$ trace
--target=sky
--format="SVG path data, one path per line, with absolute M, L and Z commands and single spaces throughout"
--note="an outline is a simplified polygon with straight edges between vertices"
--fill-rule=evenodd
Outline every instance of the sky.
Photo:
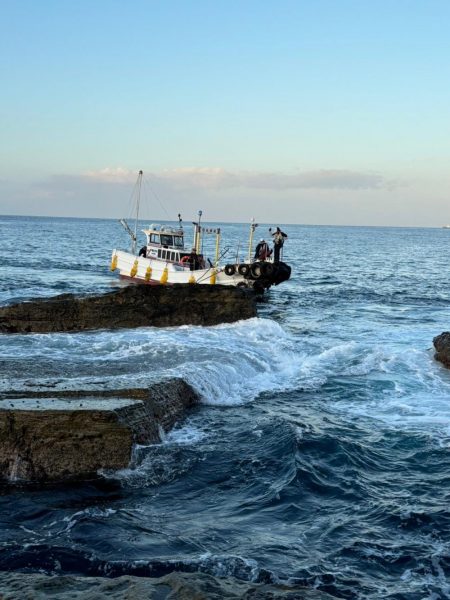
M 138 171 L 143 169 L 151 198 L 149 219 L 160 219 L 181 212 L 187 221 L 202 208 L 205 220 L 245 222 L 252 218 L 269 223 L 412 226 L 440 226 L 450 223 L 450 2 L 446 0 L 184 0 L 76 0 L 0 0 L 0 214 L 119 218 L 125 215 Z

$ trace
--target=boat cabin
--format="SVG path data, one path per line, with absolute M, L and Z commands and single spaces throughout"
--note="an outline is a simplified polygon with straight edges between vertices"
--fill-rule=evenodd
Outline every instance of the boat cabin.
M 184 234 L 183 230 L 169 227 L 163 225 L 151 224 L 148 229 L 143 230 L 147 238 L 147 250 L 146 254 L 147 258 L 152 258 L 178 263 L 185 254 L 184 249 Z

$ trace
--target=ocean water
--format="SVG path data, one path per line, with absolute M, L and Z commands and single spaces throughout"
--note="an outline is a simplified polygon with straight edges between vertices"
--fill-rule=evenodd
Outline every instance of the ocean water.
M 203 403 L 170 433 L 162 444 L 136 448 L 131 466 L 122 472 L 104 472 L 98 482 L 38 487 L 2 484 L 0 498 L 0 571 L 116 577 L 122 575 L 157 577 L 172 572 L 201 573 L 242 583 L 270 583 L 307 599 L 308 591 L 328 593 L 332 598 L 434 600 L 450 596 L 450 372 L 433 360 L 432 338 L 450 327 L 449 251 L 450 231 L 441 229 L 287 226 L 284 259 L 294 268 L 291 280 L 270 291 L 259 306 L 259 318 L 215 327 L 148 328 L 68 334 L 0 336 L 0 390 L 31 390 L 96 389 L 144 386 L 165 376 L 183 376 L 201 395 Z M 100 220 L 0 217 L 0 304 L 70 292 L 81 294 L 103 292 L 124 285 L 108 270 L 112 247 L 127 247 L 126 235 L 115 220 Z M 222 224 L 229 258 L 246 250 L 248 226 Z M 268 236 L 267 226 L 259 226 L 257 237 Z

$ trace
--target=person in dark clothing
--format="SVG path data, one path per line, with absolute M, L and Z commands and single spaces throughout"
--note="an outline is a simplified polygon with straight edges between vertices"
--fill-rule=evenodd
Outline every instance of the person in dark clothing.
M 139 251 L 139 256 L 141 256 L 146 257 L 147 253 L 147 246 L 143 246 Z
M 271 251 L 268 244 L 267 243 L 264 239 L 260 239 L 260 241 L 257 245 L 255 251 L 254 259 L 263 261 L 267 259 L 270 255 Z
M 288 237 L 278 226 L 275 232 L 272 234 L 274 246 L 274 262 L 280 262 L 280 253 L 282 248 L 284 244 L 284 240 Z
M 200 261 L 195 248 L 193 248 L 189 256 L 188 261 L 187 261 L 190 266 L 190 270 L 193 271 L 199 269 Z

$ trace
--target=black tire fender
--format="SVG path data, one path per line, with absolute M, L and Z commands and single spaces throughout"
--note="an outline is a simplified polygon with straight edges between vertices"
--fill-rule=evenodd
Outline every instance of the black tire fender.
M 272 263 L 266 262 L 261 265 L 262 274 L 267 277 L 271 277 L 274 273 L 274 266 Z
M 227 264 L 224 269 L 224 271 L 226 275 L 231 276 L 235 274 L 236 270 L 236 269 L 235 265 L 229 264 Z
M 250 268 L 251 275 L 253 279 L 258 279 L 261 277 L 262 273 L 261 263 L 257 262 L 258 263 L 253 263 Z
M 250 273 L 250 266 L 247 264 L 240 264 L 238 267 L 238 273 L 244 277 L 247 277 Z

